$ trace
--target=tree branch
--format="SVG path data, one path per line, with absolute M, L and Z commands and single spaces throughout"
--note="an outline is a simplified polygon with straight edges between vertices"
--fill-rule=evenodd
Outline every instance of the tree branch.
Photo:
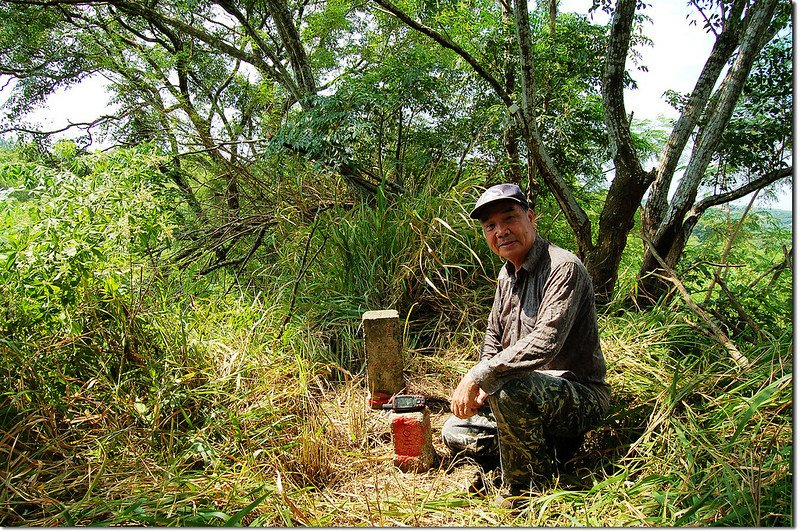
M 764 333 L 752 319 L 731 292 L 724 280 L 716 272 L 714 275 L 714 279 L 726 295 L 728 299 L 736 311 L 740 319 L 753 329 L 755 330 L 759 338 L 763 339 Z
M 731 55 L 741 40 L 741 15 L 745 5 L 745 0 L 735 0 L 722 33 L 715 41 L 711 53 L 706 61 L 689 98 L 673 128 L 668 140 L 661 152 L 655 174 L 651 193 L 643 210 L 644 228 L 653 236 L 667 209 L 667 198 L 669 187 L 683 151 L 705 109 L 717 80 Z
M 216 0 L 216 4 L 223 8 L 227 12 L 239 21 L 248 36 L 252 38 L 259 50 L 268 56 L 272 62 L 276 70 L 280 72 L 288 91 L 293 95 L 296 100 L 300 101 L 303 95 L 303 93 L 285 69 L 283 65 L 273 51 L 267 44 L 256 29 L 250 24 L 245 15 L 228 0 Z
M 544 180 L 551 191 L 576 236 L 579 255 L 585 256 L 592 247 L 591 222 L 583 209 L 578 204 L 568 185 L 556 167 L 541 138 L 532 107 L 535 98 L 533 45 L 530 34 L 530 24 L 526 0 L 515 0 L 514 17 L 517 34 L 521 66 L 522 89 L 521 108 L 508 108 L 512 115 L 518 123 L 529 152 L 529 158 L 533 158 Z
M 315 222 L 309 234 L 301 261 L 301 265 L 294 282 L 289 308 L 285 317 L 279 329 L 278 338 L 282 336 L 286 326 L 291 318 L 295 305 L 297 292 L 300 282 L 313 261 L 317 257 L 324 247 L 327 241 L 328 236 L 326 235 L 322 243 L 312 258 L 308 261 L 308 255 L 313 237 L 318 226 L 318 218 L 315 218 Z
M 219 262 L 208 267 L 198 272 L 198 275 L 205 275 L 221 268 L 234 265 L 238 265 L 240 266 L 235 275 L 238 276 L 243 270 L 247 263 L 263 241 L 263 237 L 266 231 L 267 226 L 263 225 L 259 230 L 257 234 L 256 239 L 249 250 L 244 256 L 238 258 Z
M 783 245 L 784 259 L 775 265 L 755 279 L 747 286 L 747 290 L 750 290 L 757 285 L 760 281 L 771 273 L 773 273 L 773 277 L 770 282 L 770 285 L 775 282 L 782 271 L 787 268 L 792 269 L 792 260 L 793 248 L 788 249 Z
M 702 131 L 694 146 L 691 157 L 683 177 L 674 195 L 672 204 L 667 215 L 656 233 L 655 242 L 659 241 L 662 233 L 670 231 L 673 224 L 687 213 L 695 199 L 701 179 L 714 153 L 732 114 L 747 77 L 758 54 L 765 43 L 765 35 L 769 29 L 769 25 L 778 0 L 765 0 L 754 4 L 750 14 L 751 18 L 749 22 L 738 54 L 719 90 L 720 95 L 717 104 L 707 118 Z
M 385 11 L 403 22 L 410 27 L 427 36 L 443 47 L 454 52 L 467 62 L 479 76 L 487 82 L 508 108 L 513 105 L 513 101 L 510 95 L 505 91 L 500 82 L 480 65 L 477 60 L 457 44 L 435 30 L 413 19 L 387 0 L 372 0 L 377 4 Z
M 644 173 L 637 156 L 630 130 L 630 126 L 624 103 L 624 83 L 625 65 L 629 48 L 637 0 L 618 0 L 611 25 L 606 63 L 604 68 L 602 93 L 609 139 L 611 144 L 611 154 L 617 168 L 625 168 L 626 175 L 650 175 Z
M 681 295 L 688 306 L 709 328 L 713 336 L 719 343 L 725 347 L 736 365 L 741 368 L 745 368 L 749 367 L 749 362 L 717 324 L 713 322 L 706 312 L 696 304 L 673 270 L 667 265 L 657 252 L 652 242 L 644 236 L 643 239 L 649 248 L 651 252 L 661 266 L 666 275 L 664 277 L 674 285 Z
M 726 193 L 710 196 L 701 200 L 693 206 L 687 218 L 696 219 L 700 217 L 708 208 L 734 201 L 763 188 L 775 182 L 780 179 L 792 176 L 793 172 L 793 166 L 772 171 L 732 191 Z
M 34 130 L 19 126 L 14 126 L 0 129 L 0 134 L 14 132 L 25 133 L 38 136 L 45 137 L 65 132 L 73 128 L 77 128 L 86 130 L 108 122 L 119 120 L 125 117 L 129 113 L 123 113 L 115 115 L 104 115 L 92 121 L 86 122 L 70 122 L 64 127 L 48 131 Z
M 701 15 L 710 31 L 711 31 L 718 39 L 719 35 L 703 9 L 698 4 L 696 0 L 691 0 L 689 3 L 694 6 L 699 13 Z
M 258 68 L 270 78 L 281 84 L 287 84 L 287 78 L 277 65 L 270 65 L 258 55 L 244 51 L 230 44 L 221 38 L 201 29 L 176 19 L 167 16 L 154 10 L 126 0 L 113 0 L 109 2 L 98 2 L 102 3 L 109 3 L 130 14 L 141 16 L 148 20 L 155 19 L 184 32 L 189 35 L 233 57 L 241 60 Z M 59 0 L 54 0 L 55 4 Z M 88 4 L 93 2 L 84 2 Z
M 739 219 L 730 235 L 729 235 L 720 259 L 721 263 L 717 268 L 715 273 L 715 277 L 722 276 L 723 272 L 727 275 L 728 267 L 726 263 L 729 254 L 732 248 L 738 234 L 744 224 L 745 219 L 755 203 L 759 192 L 755 192 L 751 197 L 742 215 Z M 715 282 L 713 279 L 705 295 L 704 302 L 708 301 L 713 293 Z
M 296 78 L 302 92 L 298 101 L 304 106 L 308 105 L 307 101 L 308 97 L 314 95 L 317 90 L 315 81 L 309 60 L 297 29 L 291 17 L 286 0 L 265 0 L 283 45 L 286 50 Z

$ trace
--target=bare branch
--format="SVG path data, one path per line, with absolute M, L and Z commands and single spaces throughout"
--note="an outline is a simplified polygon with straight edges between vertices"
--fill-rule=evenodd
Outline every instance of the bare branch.
M 783 270 L 788 268 L 791 270 L 793 266 L 792 253 L 793 255 L 793 248 L 788 249 L 783 245 L 784 259 L 775 265 L 755 279 L 748 285 L 747 289 L 750 290 L 758 284 L 765 277 L 772 273 L 773 275 L 770 284 L 775 282 Z
M 718 266 L 714 277 L 721 276 L 724 272 L 726 276 L 728 268 L 725 263 L 738 234 L 741 229 L 748 214 L 752 208 L 758 195 L 757 191 L 751 198 L 742 215 L 738 221 L 732 232 L 728 237 L 727 241 L 720 260 L 721 260 L 722 264 Z M 705 296 L 704 302 L 708 301 L 713 292 L 715 281 L 712 280 Z
M 749 367 L 749 362 L 728 337 L 708 315 L 705 311 L 696 304 L 673 270 L 667 265 L 657 252 L 652 242 L 648 238 L 642 237 L 645 242 L 665 273 L 664 277 L 672 283 L 679 292 L 688 306 L 708 327 L 717 341 L 726 348 L 734 362 L 741 368 L 745 368 Z
M 690 4 L 694 6 L 704 20 L 707 26 L 714 35 L 715 35 L 718 39 L 719 35 L 708 17 L 705 12 L 698 4 L 696 0 L 690 0 Z
M 219 142 L 206 148 L 182 152 L 177 154 L 180 157 L 184 157 L 189 155 L 193 155 L 207 153 L 215 151 L 229 146 L 250 145 L 265 143 L 269 143 L 270 137 L 265 139 L 251 139 L 232 141 L 227 141 Z
M 105 123 L 120 120 L 130 113 L 122 113 L 115 115 L 104 115 L 92 121 L 86 122 L 70 122 L 65 126 L 61 128 L 46 131 L 29 129 L 25 127 L 15 126 L 0 129 L 0 134 L 15 132 L 35 135 L 41 137 L 45 137 L 65 132 L 75 128 L 86 130 L 96 127 Z
M 770 172 L 732 191 L 707 197 L 703 199 L 694 205 L 689 213 L 688 217 L 693 218 L 699 218 L 708 208 L 734 201 L 763 188 L 783 178 L 792 176 L 793 172 L 793 167 L 787 167 Z
M 292 291 L 289 308 L 279 330 L 278 338 L 282 336 L 286 326 L 291 318 L 295 306 L 297 293 L 298 288 L 303 277 L 310 266 L 322 250 L 327 242 L 328 236 L 326 234 L 322 243 L 312 258 L 308 261 L 308 256 L 312 239 L 317 229 L 319 219 L 315 217 L 315 222 L 308 236 L 303 255 L 300 268 L 296 276 Z

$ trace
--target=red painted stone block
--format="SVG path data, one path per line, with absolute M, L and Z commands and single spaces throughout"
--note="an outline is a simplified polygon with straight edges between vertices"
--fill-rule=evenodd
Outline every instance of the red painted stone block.
M 390 417 L 395 453 L 394 463 L 402 470 L 406 472 L 410 471 L 421 472 L 431 468 L 433 464 L 435 453 L 432 443 L 432 438 L 429 408 L 425 408 L 423 412 L 401 413 L 393 413 Z

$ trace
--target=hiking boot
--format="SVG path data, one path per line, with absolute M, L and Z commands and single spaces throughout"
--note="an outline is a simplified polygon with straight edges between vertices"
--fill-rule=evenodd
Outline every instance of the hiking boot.
M 466 489 L 470 495 L 479 495 L 484 496 L 488 495 L 489 486 L 499 487 L 500 483 L 500 474 L 495 470 L 491 470 L 487 471 L 481 468 L 477 469 L 472 478 L 467 484 Z
M 500 460 L 499 455 L 495 454 L 490 455 L 477 457 L 476 456 L 475 461 L 481 470 L 487 473 L 492 472 L 500 467 Z
M 516 510 L 521 510 L 531 502 L 532 493 L 526 489 L 512 487 L 496 495 L 494 502 L 499 507 L 503 509 Z
M 479 468 L 474 474 L 472 478 L 467 483 L 466 490 L 468 494 L 473 495 L 487 495 L 487 490 L 486 481 L 484 473 Z

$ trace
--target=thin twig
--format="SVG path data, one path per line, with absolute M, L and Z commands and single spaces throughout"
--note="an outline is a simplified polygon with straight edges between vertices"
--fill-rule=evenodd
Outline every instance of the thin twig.
M 763 331 L 758 326 L 748 315 L 742 306 L 730 291 L 722 277 L 715 272 L 714 277 L 717 283 L 726 295 L 730 301 L 740 318 L 757 332 L 759 338 L 763 339 L 764 335 Z
M 691 296 L 678 278 L 676 274 L 664 261 L 657 252 L 652 242 L 644 236 L 643 239 L 650 249 L 652 254 L 666 274 L 664 277 L 672 283 L 682 296 L 689 307 L 696 315 L 702 319 L 709 328 L 715 339 L 727 349 L 732 359 L 739 367 L 744 368 L 749 367 L 749 362 L 717 324 L 709 317 L 708 313 L 698 306 L 693 300 Z
M 301 262 L 301 266 L 296 277 L 292 291 L 289 308 L 278 333 L 278 338 L 282 337 L 286 326 L 292 315 L 296 301 L 297 291 L 301 280 L 311 264 L 323 248 L 327 240 L 327 234 L 319 248 L 311 259 L 307 261 L 308 255 L 312 240 L 318 226 L 318 218 L 316 218 L 308 237 Z
M 238 270 L 233 274 L 237 281 L 250 259 L 258 248 L 259 248 L 263 240 L 267 227 L 265 224 L 260 229 L 253 245 L 245 256 L 238 260 L 239 264 Z M 224 294 L 226 296 L 234 286 L 232 282 Z
M 211 265 L 199 272 L 198 275 L 202 276 L 221 268 L 229 266 L 242 265 L 246 264 L 263 241 L 263 237 L 268 225 L 275 225 L 268 222 L 259 227 L 256 239 L 251 247 L 245 255 L 238 258 L 221 261 Z M 240 219 L 235 222 L 245 228 L 234 235 L 232 244 L 225 252 L 229 251 L 233 246 L 241 237 L 251 233 L 252 231 L 244 225 Z M 224 232 L 220 237 L 216 245 L 205 249 L 205 251 L 211 251 L 221 248 L 223 240 L 226 236 Z M 232 224 L 228 224 L 222 227 L 232 227 Z
M 747 287 L 747 290 L 751 290 L 765 277 L 774 272 L 773 278 L 769 284 L 773 283 L 784 269 L 788 267 L 791 271 L 792 265 L 792 260 L 793 248 L 787 250 L 786 246 L 783 245 L 784 258 L 781 262 L 776 264 L 753 280 L 750 283 Z
M 759 189 L 752 196 L 742 215 L 734 228 L 732 233 L 729 237 L 722 254 L 721 261 L 724 265 L 733 246 L 733 244 L 738 234 L 760 191 Z M 723 273 L 727 274 L 727 266 L 720 265 L 714 275 L 715 280 L 718 278 L 723 278 Z M 704 302 L 709 300 L 713 292 L 715 281 L 712 280 L 707 292 Z

